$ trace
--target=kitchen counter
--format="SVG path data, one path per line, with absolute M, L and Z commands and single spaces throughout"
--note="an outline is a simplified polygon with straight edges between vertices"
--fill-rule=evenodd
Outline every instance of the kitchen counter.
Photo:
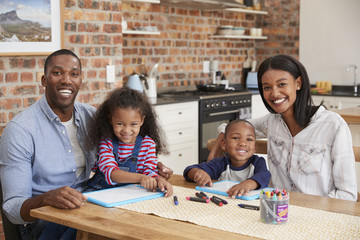
M 337 113 L 349 124 L 350 123 L 360 124 L 360 104 L 359 106 L 351 108 L 348 108 L 340 110 L 334 111 Z
M 149 98 L 150 102 L 151 103 L 156 106 L 157 105 L 173 104 L 178 103 L 188 102 L 195 101 L 199 101 L 199 98 L 197 97 L 190 97 L 182 98 L 166 96 L 161 96 L 161 95 L 156 98 Z
M 346 85 L 346 86 L 339 85 L 336 85 L 332 86 L 332 91 L 327 93 L 312 93 L 312 95 L 317 96 L 330 96 L 347 97 L 360 97 L 360 90 L 356 95 L 354 92 L 354 88 L 355 87 Z M 315 86 L 310 86 L 313 87 Z

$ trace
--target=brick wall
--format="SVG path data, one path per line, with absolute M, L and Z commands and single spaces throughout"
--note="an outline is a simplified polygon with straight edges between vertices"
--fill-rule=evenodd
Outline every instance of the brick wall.
M 202 73 L 202 62 L 213 58 L 219 60 L 219 67 L 232 83 L 240 83 L 242 68 L 246 50 L 252 59 L 256 59 L 258 63 L 267 57 L 279 53 L 291 54 L 297 58 L 299 43 L 299 0 L 263 0 L 264 9 L 270 13 L 266 16 L 220 11 L 205 11 L 194 9 L 164 6 L 159 4 L 135 3 L 124 2 L 117 0 L 65 0 L 64 22 L 65 34 L 65 47 L 74 51 L 81 59 L 84 71 L 83 86 L 77 99 L 96 106 L 103 101 L 109 91 L 123 84 L 123 76 L 127 76 L 134 71 L 139 72 L 139 67 L 142 63 L 148 68 L 159 62 L 160 80 L 157 87 L 191 85 L 208 80 L 210 76 Z M 46 56 L 17 56 L 15 57 L 0 57 L 0 136 L 6 124 L 15 114 L 34 103 L 44 93 L 40 81 L 43 70 L 43 63 Z M 246 27 L 262 27 L 264 35 L 268 36 L 268 40 L 213 39 L 210 37 L 216 30 L 218 26 L 227 24 Z M 122 35 L 121 22 L 122 15 L 127 22 L 129 27 L 138 26 L 157 26 L 161 33 L 160 35 Z M 106 64 L 114 64 L 116 68 L 116 84 L 105 84 L 105 68 Z
M 81 59 L 84 71 L 83 86 L 77 99 L 95 106 L 102 102 L 107 93 L 117 87 L 123 85 L 123 76 L 127 76 L 134 71 L 139 71 L 139 65 L 143 64 L 149 68 L 156 62 L 160 62 L 160 81 L 157 87 L 187 85 L 207 80 L 209 76 L 202 74 L 202 61 L 214 58 L 220 61 L 219 67 L 233 83 L 240 82 L 242 67 L 245 57 L 245 51 L 248 50 L 250 56 L 259 62 L 272 55 L 282 53 L 298 57 L 299 49 L 299 8 L 300 0 L 263 0 L 264 9 L 270 13 L 266 16 L 218 11 L 205 11 L 184 8 L 163 6 L 156 4 L 135 4 L 123 3 L 119 0 L 65 0 L 65 47 L 74 51 Z M 40 98 L 44 91 L 40 83 L 45 56 L 19 56 L 15 57 L 0 57 L 0 136 L 8 121 L 17 113 L 30 105 Z M 246 27 L 262 27 L 264 35 L 268 36 L 268 40 L 247 40 L 213 39 L 209 38 L 216 30 L 217 26 L 228 24 Z M 121 24 L 122 14 L 127 21 L 129 26 L 157 26 L 161 32 L 161 36 L 153 36 L 122 35 Z M 105 68 L 106 64 L 114 64 L 116 68 L 116 84 L 105 84 Z M 4 237 L 0 226 L 0 240 Z

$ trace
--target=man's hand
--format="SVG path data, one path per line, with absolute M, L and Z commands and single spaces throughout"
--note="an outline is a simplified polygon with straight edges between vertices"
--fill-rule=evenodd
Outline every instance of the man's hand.
M 29 222 L 35 221 L 37 219 L 30 216 L 30 210 L 33 209 L 45 206 L 52 206 L 57 208 L 68 209 L 72 209 L 80 207 L 86 199 L 86 198 L 83 194 L 76 190 L 67 186 L 49 191 L 33 198 L 29 198 L 23 202 L 20 212 L 22 219 Z
M 43 198 L 44 205 L 47 205 L 59 208 L 66 209 L 72 209 L 80 207 L 86 199 L 86 197 L 80 192 L 74 189 L 67 186 L 66 186 L 53 190 L 52 190 L 46 193 L 44 193 L 44 200 Z
M 162 162 L 158 162 L 157 168 L 158 168 L 159 175 L 163 177 L 167 180 L 171 177 L 172 174 L 173 176 L 173 171 L 172 169 L 165 166 Z

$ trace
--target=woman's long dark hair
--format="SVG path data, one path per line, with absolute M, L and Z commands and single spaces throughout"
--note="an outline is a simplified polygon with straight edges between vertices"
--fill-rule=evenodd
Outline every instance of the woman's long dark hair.
M 264 98 L 263 92 L 262 81 L 261 82 L 262 77 L 268 70 L 272 69 L 277 70 L 281 70 L 285 71 L 289 73 L 296 79 L 300 76 L 302 84 L 300 89 L 296 91 L 296 99 L 294 105 L 294 116 L 297 123 L 302 127 L 306 127 L 314 113 L 315 113 L 319 106 L 314 106 L 313 101 L 312 103 L 310 88 L 311 88 L 309 78 L 307 72 L 305 68 L 299 61 L 294 58 L 290 56 L 284 55 L 277 55 L 264 60 L 259 67 L 257 76 L 258 82 L 259 91 L 261 95 L 263 102 L 268 110 L 272 113 L 276 113 L 266 101 Z
M 161 137 L 162 131 L 157 122 L 157 116 L 146 96 L 135 90 L 125 87 L 122 88 L 119 88 L 110 93 L 109 97 L 102 103 L 96 112 L 92 122 L 91 123 L 89 129 L 87 141 L 87 147 L 91 149 L 99 144 L 101 138 L 114 136 L 112 125 L 110 123 L 109 116 L 113 115 L 116 108 L 139 110 L 141 115 L 145 116 L 143 125 L 141 126 L 139 135 L 143 136 L 147 135 L 152 138 L 156 144 L 156 154 L 167 153 L 166 146 Z

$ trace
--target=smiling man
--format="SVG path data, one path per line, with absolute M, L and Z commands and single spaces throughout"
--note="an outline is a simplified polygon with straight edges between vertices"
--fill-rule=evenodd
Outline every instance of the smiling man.
M 37 239 L 41 236 L 45 239 L 55 239 L 59 236 L 64 236 L 64 240 L 75 238 L 76 230 L 34 219 L 30 215 L 30 210 L 36 208 L 47 205 L 65 209 L 73 209 L 81 206 L 85 198 L 81 193 L 90 175 L 91 169 L 95 161 L 95 152 L 83 150 L 88 125 L 96 109 L 92 106 L 74 101 L 82 84 L 81 71 L 81 63 L 78 57 L 71 51 L 63 49 L 50 54 L 45 62 L 44 71 L 41 82 L 45 90 L 44 96 L 34 104 L 17 115 L 8 123 L 0 140 L 0 173 L 4 199 L 3 209 L 10 221 L 18 225 L 24 239 Z M 49 234 L 57 233 L 57 236 Z

